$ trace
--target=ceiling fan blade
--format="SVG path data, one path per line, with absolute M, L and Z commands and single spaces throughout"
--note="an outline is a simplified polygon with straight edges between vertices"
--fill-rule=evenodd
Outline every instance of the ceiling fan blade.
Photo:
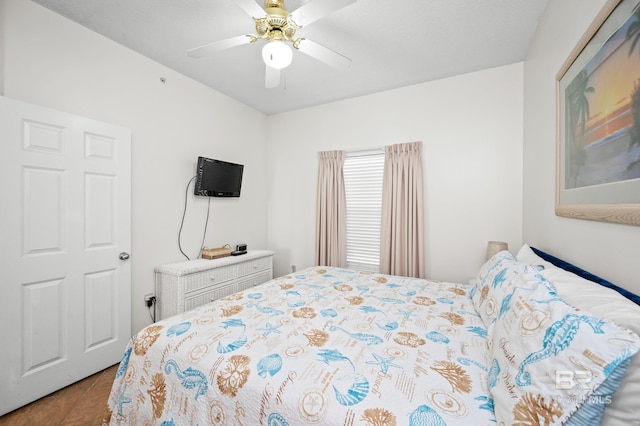
M 344 71 L 350 67 L 351 63 L 350 59 L 326 47 L 307 39 L 301 39 L 298 43 L 298 49 L 302 52 L 340 71 Z
M 237 5 L 242 9 L 250 16 L 254 18 L 259 18 L 264 17 L 266 13 L 263 8 L 258 5 L 254 0 L 234 0 Z
M 273 68 L 266 65 L 265 80 L 265 87 L 269 89 L 278 87 L 280 84 L 280 75 L 281 77 L 280 69 Z
M 358 0 L 311 0 L 290 13 L 291 17 L 296 24 L 302 27 L 308 25 L 313 22 L 336 11 L 356 2 Z
M 206 44 L 205 45 L 190 49 L 187 52 L 188 55 L 195 58 L 200 58 L 205 56 L 211 54 L 224 50 L 245 44 L 249 44 L 252 40 L 251 36 L 247 35 L 242 35 L 233 37 Z

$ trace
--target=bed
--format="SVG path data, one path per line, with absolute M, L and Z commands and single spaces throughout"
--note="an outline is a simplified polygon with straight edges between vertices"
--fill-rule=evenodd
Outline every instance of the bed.
M 522 424 L 598 424 L 602 418 L 631 424 L 639 418 L 636 406 L 617 397 L 616 388 L 625 387 L 640 396 L 640 377 L 631 377 L 638 368 L 630 363 L 640 347 L 640 338 L 624 321 L 639 322 L 640 308 L 614 290 L 596 285 L 629 302 L 627 317 L 613 321 L 566 303 L 558 288 L 563 286 L 543 276 L 558 269 L 526 247 L 515 259 L 507 250 L 492 257 L 469 284 L 453 283 L 363 272 L 331 267 L 313 267 L 271 281 L 148 326 L 131 339 L 117 371 L 109 401 L 111 424 L 214 425 L 429 425 Z

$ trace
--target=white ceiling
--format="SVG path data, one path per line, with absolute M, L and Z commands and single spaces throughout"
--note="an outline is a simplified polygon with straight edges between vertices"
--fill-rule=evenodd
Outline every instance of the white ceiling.
M 292 65 L 283 70 L 283 84 L 274 89 L 264 89 L 264 67 L 260 51 L 263 41 L 240 46 L 205 58 L 195 59 L 186 55 L 187 49 L 241 34 L 255 33 L 253 20 L 232 0 L 32 0 L 135 51 L 267 114 L 272 114 L 523 61 L 533 34 L 548 0 L 360 0 L 297 31 L 296 35 L 315 41 L 350 58 L 353 62 L 347 71 L 340 72 L 296 50 Z M 309 0 L 285 0 L 284 7 L 291 12 Z

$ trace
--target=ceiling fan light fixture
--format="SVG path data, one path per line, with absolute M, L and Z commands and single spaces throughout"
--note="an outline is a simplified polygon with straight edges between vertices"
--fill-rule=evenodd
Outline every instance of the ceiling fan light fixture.
M 291 48 L 281 40 L 272 40 L 265 44 L 262 50 L 262 56 L 264 61 L 267 66 L 277 69 L 285 68 L 291 64 L 293 55 Z

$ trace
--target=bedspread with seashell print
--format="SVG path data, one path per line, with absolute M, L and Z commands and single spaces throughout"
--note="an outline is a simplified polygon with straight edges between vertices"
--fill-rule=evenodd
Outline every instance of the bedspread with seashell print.
M 282 277 L 146 327 L 131 339 L 118 369 L 109 400 L 111 424 L 214 425 L 462 425 L 495 423 L 489 377 L 498 373 L 486 365 L 487 330 L 474 309 L 466 285 L 362 272 L 330 267 L 315 267 Z

